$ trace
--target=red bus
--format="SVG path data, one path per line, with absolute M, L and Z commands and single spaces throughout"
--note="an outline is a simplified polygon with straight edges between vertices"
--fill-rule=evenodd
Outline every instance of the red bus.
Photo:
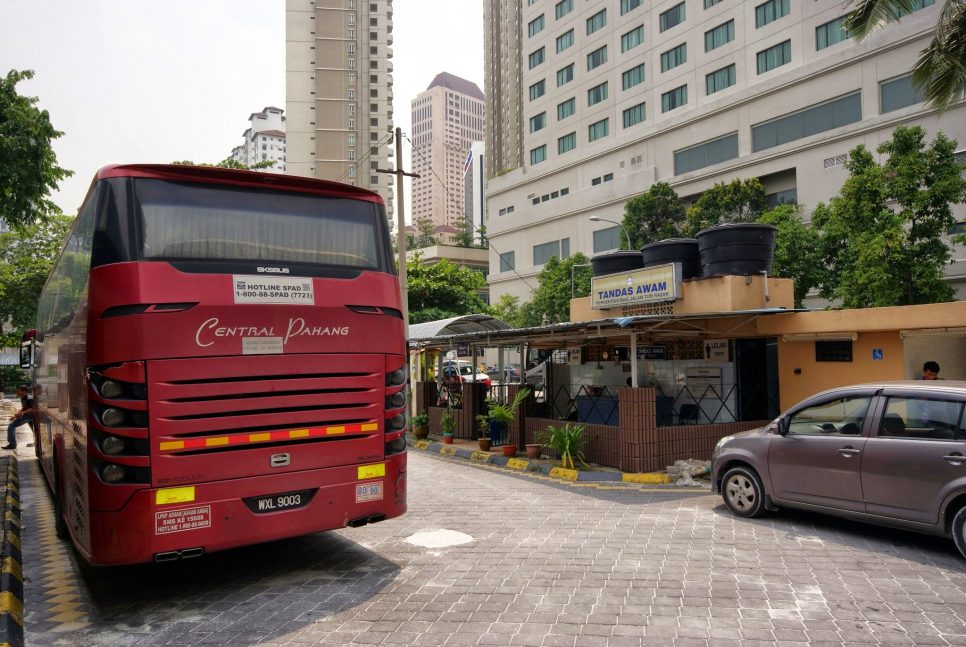
M 25 341 L 25 362 L 33 367 L 37 400 L 36 449 L 53 495 L 58 535 L 68 536 L 91 564 L 110 565 L 188 558 L 223 549 L 348 526 L 355 527 L 402 515 L 406 509 L 406 346 L 403 317 L 384 204 L 377 194 L 347 185 L 299 177 L 190 166 L 126 165 L 100 169 L 39 300 L 36 339 Z

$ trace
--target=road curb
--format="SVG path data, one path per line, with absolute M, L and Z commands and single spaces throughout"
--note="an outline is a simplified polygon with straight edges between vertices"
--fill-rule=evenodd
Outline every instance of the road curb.
M 0 571 L 0 646 L 23 647 L 24 643 L 23 612 L 23 580 L 21 546 L 21 517 L 17 458 L 13 456 L 2 456 L 0 460 L 0 470 L 7 476 L 0 486 L 3 497 L 3 537 L 0 546 L 0 556 L 2 560 Z
M 646 485 L 673 485 L 673 478 L 663 472 L 635 473 L 625 473 L 617 471 L 592 471 L 574 470 L 532 462 L 525 458 L 512 458 L 486 452 L 476 451 L 430 440 L 416 440 L 409 445 L 413 449 L 469 460 L 476 463 L 486 464 L 518 472 L 540 473 L 549 478 L 566 482 L 597 483 L 622 483 Z

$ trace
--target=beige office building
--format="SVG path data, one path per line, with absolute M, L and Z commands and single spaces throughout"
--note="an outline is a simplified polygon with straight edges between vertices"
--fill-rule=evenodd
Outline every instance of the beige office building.
M 444 72 L 436 76 L 425 91 L 420 93 L 411 103 L 412 117 L 412 149 L 411 169 L 420 176 L 412 179 L 412 221 L 428 220 L 437 226 L 451 226 L 464 231 L 472 224 L 464 210 L 464 170 L 471 144 L 483 138 L 484 124 L 484 95 L 475 83 Z
M 848 37 L 841 25 L 849 6 L 839 0 L 595 0 L 526 0 L 518 10 L 497 0 L 486 0 L 486 70 L 488 137 L 487 233 L 490 241 L 491 299 L 507 293 L 529 300 L 536 274 L 551 256 L 565 257 L 580 251 L 589 256 L 618 248 L 624 203 L 660 180 L 670 183 L 684 200 L 692 199 L 717 182 L 760 177 L 773 203 L 798 202 L 807 217 L 816 204 L 836 194 L 848 175 L 843 164 L 849 151 L 861 143 L 874 150 L 901 124 L 923 126 L 931 139 L 940 129 L 966 151 L 966 103 L 960 102 L 941 116 L 925 106 L 908 78 L 910 68 L 930 39 L 943 5 L 932 0 L 918 0 L 920 8 L 860 43 Z M 962 295 L 966 281 L 966 253 L 957 247 L 948 275 Z M 615 223 L 588 220 L 592 215 Z M 505 52 L 520 51 L 516 61 Z
M 392 0 L 286 0 L 286 70 L 287 170 L 289 174 L 340 181 L 376 191 L 386 200 L 389 218 L 392 222 L 394 176 L 376 170 L 394 168 L 390 134 L 393 128 L 392 109 Z

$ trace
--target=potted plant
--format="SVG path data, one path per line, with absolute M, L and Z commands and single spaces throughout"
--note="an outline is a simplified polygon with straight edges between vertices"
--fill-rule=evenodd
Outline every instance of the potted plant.
M 444 444 L 452 444 L 456 423 L 455 419 L 452 415 L 450 410 L 446 409 L 443 413 L 440 422 L 443 439 Z
M 425 412 L 420 412 L 412 417 L 410 423 L 413 435 L 417 440 L 426 439 L 428 436 L 429 426 L 429 415 Z
M 487 401 L 488 409 L 487 417 L 490 437 L 493 443 L 505 442 L 507 437 L 507 428 L 512 421 L 518 408 L 530 393 L 529 389 L 524 388 L 519 390 L 511 403 L 501 403 L 492 399 Z M 504 455 L 509 456 L 515 455 L 516 448 L 511 445 L 504 444 Z
M 576 469 L 576 460 L 585 465 L 582 452 L 582 447 L 586 439 L 583 435 L 586 425 L 568 422 L 562 427 L 550 425 L 540 436 L 543 443 L 559 455 L 564 468 Z
M 492 445 L 492 441 L 488 434 L 489 428 L 489 420 L 487 415 L 477 415 L 476 418 L 478 433 L 478 439 L 480 451 L 490 451 Z
M 543 445 L 539 443 L 529 443 L 525 445 L 526 449 L 527 457 L 529 459 L 540 459 Z

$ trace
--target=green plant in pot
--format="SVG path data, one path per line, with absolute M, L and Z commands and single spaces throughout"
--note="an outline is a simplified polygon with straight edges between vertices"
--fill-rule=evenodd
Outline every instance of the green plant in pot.
M 586 440 L 584 433 L 586 425 L 568 422 L 562 427 L 550 425 L 540 436 L 541 442 L 559 455 L 563 468 L 576 469 L 576 461 L 586 465 L 582 451 L 582 447 Z
M 491 451 L 492 443 L 489 433 L 489 419 L 487 415 L 480 414 L 475 417 L 477 425 L 479 446 L 481 451 Z
M 446 409 L 443 413 L 440 422 L 441 430 L 443 437 L 444 443 L 448 444 L 452 444 L 453 440 L 453 436 L 455 431 L 456 421 L 449 409 Z
M 420 412 L 411 418 L 410 423 L 413 435 L 417 439 L 425 439 L 428 437 L 429 415 L 425 412 Z
M 492 399 L 487 401 L 488 409 L 487 415 L 490 438 L 493 443 L 505 442 L 507 428 L 512 421 L 518 408 L 530 393 L 529 389 L 524 388 L 519 390 L 511 403 L 501 403 Z

